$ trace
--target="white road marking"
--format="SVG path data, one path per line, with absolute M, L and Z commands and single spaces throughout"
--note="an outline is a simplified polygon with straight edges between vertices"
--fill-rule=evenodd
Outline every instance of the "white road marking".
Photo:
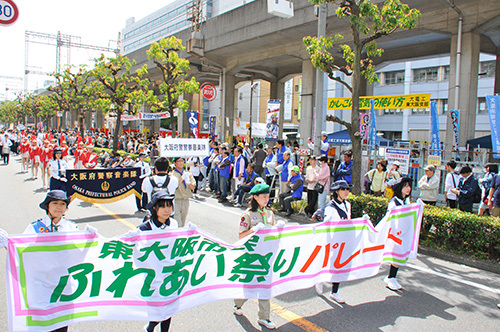
M 467 285 L 493 293 L 500 294 L 500 289 L 490 287 L 474 282 L 466 280 L 456 277 L 452 276 L 442 273 L 434 271 L 428 268 L 422 267 L 412 264 L 407 264 L 406 266 L 410 268 L 441 277 L 450 280 L 461 283 Z

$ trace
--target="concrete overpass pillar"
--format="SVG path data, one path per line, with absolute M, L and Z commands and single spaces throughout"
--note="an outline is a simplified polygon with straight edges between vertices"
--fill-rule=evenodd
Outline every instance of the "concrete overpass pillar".
M 315 77 L 314 73 L 315 71 L 310 58 L 302 61 L 302 80 L 301 103 L 301 110 L 299 128 L 299 132 L 300 136 L 303 140 L 305 147 L 307 144 L 307 138 L 310 137 L 312 138 L 313 118 L 313 109 L 314 93 L 313 93 L 315 86 L 314 81 Z
M 453 35 L 451 39 L 450 62 L 449 97 L 448 102 L 450 110 L 460 109 L 459 120 L 460 129 L 459 134 L 459 145 L 462 147 L 466 146 L 467 140 L 474 138 L 475 134 L 477 99 L 478 76 L 480 45 L 480 35 L 472 32 L 462 34 L 462 40 L 460 66 L 459 89 L 458 105 L 455 104 L 456 67 L 457 59 L 457 35 Z M 451 117 L 447 113 L 447 127 L 446 148 L 451 149 L 454 145 L 454 139 L 453 128 L 451 122 Z
M 279 94 L 279 85 L 278 87 L 279 82 L 277 81 L 273 81 L 271 82 L 270 83 L 270 99 L 280 99 Z M 282 87 L 283 89 L 283 84 Z
M 279 120 L 279 126 L 278 139 L 282 139 L 283 138 L 284 128 L 284 83 L 279 81 L 275 83 L 271 83 L 271 95 L 274 96 L 270 99 L 275 99 L 280 100 L 280 108 L 279 117 L 278 122 Z
M 229 142 L 231 142 L 233 134 L 233 129 L 235 106 L 235 76 L 230 74 L 224 73 L 223 78 L 223 92 L 222 90 L 223 98 L 223 107 L 221 111 L 220 122 L 220 126 L 219 139 L 222 141 L 226 141 L 229 137 Z

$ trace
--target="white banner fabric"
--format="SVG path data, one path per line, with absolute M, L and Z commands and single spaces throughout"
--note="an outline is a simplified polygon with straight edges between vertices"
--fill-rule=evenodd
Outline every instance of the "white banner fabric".
M 252 234 L 233 245 L 228 244 L 201 230 L 190 228 L 145 232 L 133 231 L 121 237 L 109 238 L 83 232 L 10 236 L 8 241 L 7 282 L 9 313 L 9 326 L 11 331 L 50 331 L 60 327 L 91 320 L 129 320 L 160 321 L 187 309 L 221 299 L 249 298 L 270 299 L 285 293 L 311 287 L 320 282 L 339 282 L 370 277 L 377 274 L 382 263 L 404 265 L 408 260 L 416 258 L 423 207 L 421 203 L 393 208 L 375 228 L 367 217 L 333 222 L 327 220 L 319 224 L 268 228 Z
M 168 137 L 164 138 L 160 138 L 160 157 L 178 157 L 207 156 L 209 155 L 209 139 L 180 138 L 175 138 Z

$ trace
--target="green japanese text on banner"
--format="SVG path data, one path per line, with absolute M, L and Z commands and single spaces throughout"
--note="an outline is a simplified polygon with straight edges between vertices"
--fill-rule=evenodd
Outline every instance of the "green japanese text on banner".
M 267 228 L 252 234 L 233 245 L 222 242 L 211 235 L 195 227 L 149 232 L 132 231 L 121 237 L 108 238 L 84 232 L 9 236 L 8 242 L 7 281 L 10 331 L 49 331 L 79 322 L 94 320 L 128 320 L 159 321 L 192 307 L 223 299 L 246 298 L 270 299 L 285 293 L 311 287 L 319 282 L 340 282 L 370 277 L 378 274 L 381 264 L 405 265 L 409 259 L 416 259 L 422 217 L 423 203 L 395 207 L 374 227 L 367 217 L 352 220 L 332 221 L 327 219 L 319 224 Z

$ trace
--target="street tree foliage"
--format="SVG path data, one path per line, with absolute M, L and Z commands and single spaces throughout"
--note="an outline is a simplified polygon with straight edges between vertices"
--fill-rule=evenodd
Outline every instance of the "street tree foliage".
M 18 118 L 19 104 L 15 101 L 1 101 L 0 104 L 0 123 L 5 123 L 5 124 L 17 122 Z
M 188 81 L 187 78 L 190 64 L 188 60 L 179 56 L 179 52 L 186 50 L 182 44 L 182 40 L 173 36 L 171 37 L 162 39 L 158 42 L 153 43 L 147 52 L 149 60 L 152 60 L 161 73 L 161 80 L 154 82 L 154 85 L 158 87 L 161 96 L 154 96 L 150 101 L 150 105 L 153 112 L 162 112 L 169 111 L 172 128 L 172 137 L 176 136 L 176 127 L 177 119 L 173 116 L 175 108 L 179 110 L 178 116 L 183 116 L 184 112 L 189 109 L 189 102 L 180 97 L 185 93 L 197 93 L 199 89 L 199 84 L 193 76 Z M 140 72 L 143 74 L 148 74 L 147 67 L 141 68 Z
M 142 73 L 146 70 L 145 67 L 133 74 L 131 68 L 136 64 L 135 60 L 131 62 L 126 56 L 119 54 L 112 58 L 107 58 L 103 55 L 95 60 L 95 66 L 91 73 L 96 81 L 91 83 L 92 88 L 95 95 L 101 104 L 101 109 L 105 112 L 116 116 L 116 122 L 113 139 L 113 150 L 117 152 L 119 135 L 122 127 L 121 116 L 126 112 L 130 114 L 135 114 L 145 102 L 152 98 L 154 92 L 148 89 L 149 80 L 142 77 Z
M 342 84 L 352 93 L 352 110 L 350 123 L 333 115 L 328 115 L 325 120 L 340 123 L 346 127 L 351 138 L 353 159 L 353 194 L 361 194 L 361 139 L 359 131 L 360 123 L 359 96 L 362 89 L 362 84 L 378 82 L 373 60 L 373 58 L 382 56 L 383 50 L 376 45 L 379 38 L 390 35 L 398 29 L 408 30 L 415 27 L 420 16 L 420 12 L 397 0 L 372 1 L 368 0 L 310 0 L 314 5 L 327 4 L 333 4 L 338 5 L 336 12 L 338 18 L 349 20 L 353 40 L 351 44 L 340 44 L 344 37 L 340 34 L 320 38 L 308 36 L 303 39 L 314 66 L 327 74 L 329 78 Z M 350 85 L 339 72 L 351 78 Z M 334 55 L 337 51 L 343 56 L 339 61 Z
M 92 112 L 101 108 L 105 102 L 104 100 L 99 98 L 98 94 L 96 94 L 96 88 L 90 84 L 92 78 L 92 71 L 87 70 L 85 65 L 82 65 L 77 68 L 70 66 L 66 67 L 62 73 L 56 73 L 50 74 L 56 78 L 57 84 L 48 89 L 55 93 L 49 96 L 54 99 L 54 108 L 64 112 L 72 110 L 76 112 L 81 136 L 84 137 L 84 121 L 86 113 Z

